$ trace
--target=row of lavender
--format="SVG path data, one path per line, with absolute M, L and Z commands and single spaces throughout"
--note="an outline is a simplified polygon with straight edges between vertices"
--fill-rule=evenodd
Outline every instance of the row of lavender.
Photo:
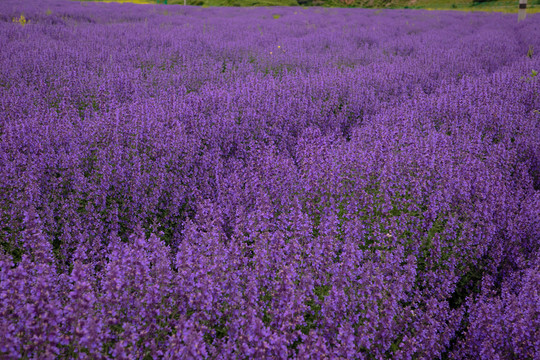
M 80 3 L 3 1 L 0 5 L 0 319 L 0 356 L 10 358 L 218 358 L 469 359 L 540 359 L 540 84 L 535 70 L 540 70 L 540 18 L 536 15 L 519 24 L 509 15 L 447 12 L 303 9 L 298 8 L 220 9 Z

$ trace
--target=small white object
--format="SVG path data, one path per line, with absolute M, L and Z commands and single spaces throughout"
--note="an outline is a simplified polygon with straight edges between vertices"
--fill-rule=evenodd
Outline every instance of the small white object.
M 518 22 L 523 20 L 527 17 L 526 16 L 527 0 L 519 0 L 518 20 Z

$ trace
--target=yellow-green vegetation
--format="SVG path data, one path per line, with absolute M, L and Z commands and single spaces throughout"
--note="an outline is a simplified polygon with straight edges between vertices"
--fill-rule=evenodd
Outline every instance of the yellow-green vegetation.
M 13 17 L 12 22 L 16 23 L 20 23 L 23 27 L 27 22 L 27 20 L 23 14 L 21 14 L 19 18 L 14 18 Z
M 511 12 L 518 12 L 518 0 L 297 0 L 302 5 L 313 5 L 339 7 L 357 7 L 380 8 L 404 8 L 415 9 L 438 10 L 484 11 Z M 527 11 L 529 13 L 540 12 L 540 0 L 529 0 Z
M 450 10 L 473 11 L 484 11 L 507 12 L 517 12 L 519 1 L 515 0 L 496 0 L 492 1 L 488 0 L 487 1 L 475 0 L 417 0 L 415 1 L 408 1 L 407 5 L 402 6 L 406 8 L 412 8 L 432 10 Z M 540 0 L 528 0 L 527 13 L 535 13 L 540 12 Z
M 438 10 L 482 11 L 509 12 L 518 12 L 518 0 L 186 0 L 187 5 L 198 6 L 293 6 L 353 7 L 374 8 L 396 8 L 415 9 Z M 83 0 L 87 1 L 116 2 L 127 2 L 143 4 L 154 4 L 158 3 L 163 4 L 165 0 Z M 535 13 L 540 12 L 540 0 L 528 0 L 527 13 Z M 185 0 L 168 0 L 166 4 L 174 4 L 183 5 Z

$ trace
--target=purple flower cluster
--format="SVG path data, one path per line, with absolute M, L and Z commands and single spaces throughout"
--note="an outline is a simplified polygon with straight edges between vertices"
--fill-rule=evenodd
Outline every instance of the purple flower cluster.
M 52 0 L 31 3 L 7 0 L 0 2 L 0 357 L 38 359 L 72 358 L 91 359 L 288 359 L 540 359 L 540 75 L 540 18 L 536 14 L 517 24 L 516 15 L 395 10 L 268 8 L 235 9 L 65 2 Z

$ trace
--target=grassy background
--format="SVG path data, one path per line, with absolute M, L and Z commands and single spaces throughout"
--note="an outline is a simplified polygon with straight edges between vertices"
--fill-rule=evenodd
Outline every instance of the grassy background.
M 517 12 L 519 0 L 187 0 L 187 5 L 204 6 L 312 6 L 335 7 L 352 7 L 375 8 L 402 8 L 419 9 L 442 10 L 481 11 Z M 153 4 L 167 2 L 167 4 L 176 4 L 183 5 L 185 0 L 82 0 L 86 1 L 119 2 L 128 2 L 144 4 Z M 528 0 L 528 4 L 527 13 L 533 13 L 540 12 L 540 0 Z
M 409 3 L 401 6 L 403 7 L 410 8 L 433 9 L 452 9 L 470 11 L 493 11 L 516 12 L 517 14 L 519 1 L 517 0 L 513 1 L 505 0 L 485 1 L 463 0 L 419 0 L 415 1 L 404 1 Z M 527 11 L 530 12 L 540 12 L 540 0 L 528 0 Z

